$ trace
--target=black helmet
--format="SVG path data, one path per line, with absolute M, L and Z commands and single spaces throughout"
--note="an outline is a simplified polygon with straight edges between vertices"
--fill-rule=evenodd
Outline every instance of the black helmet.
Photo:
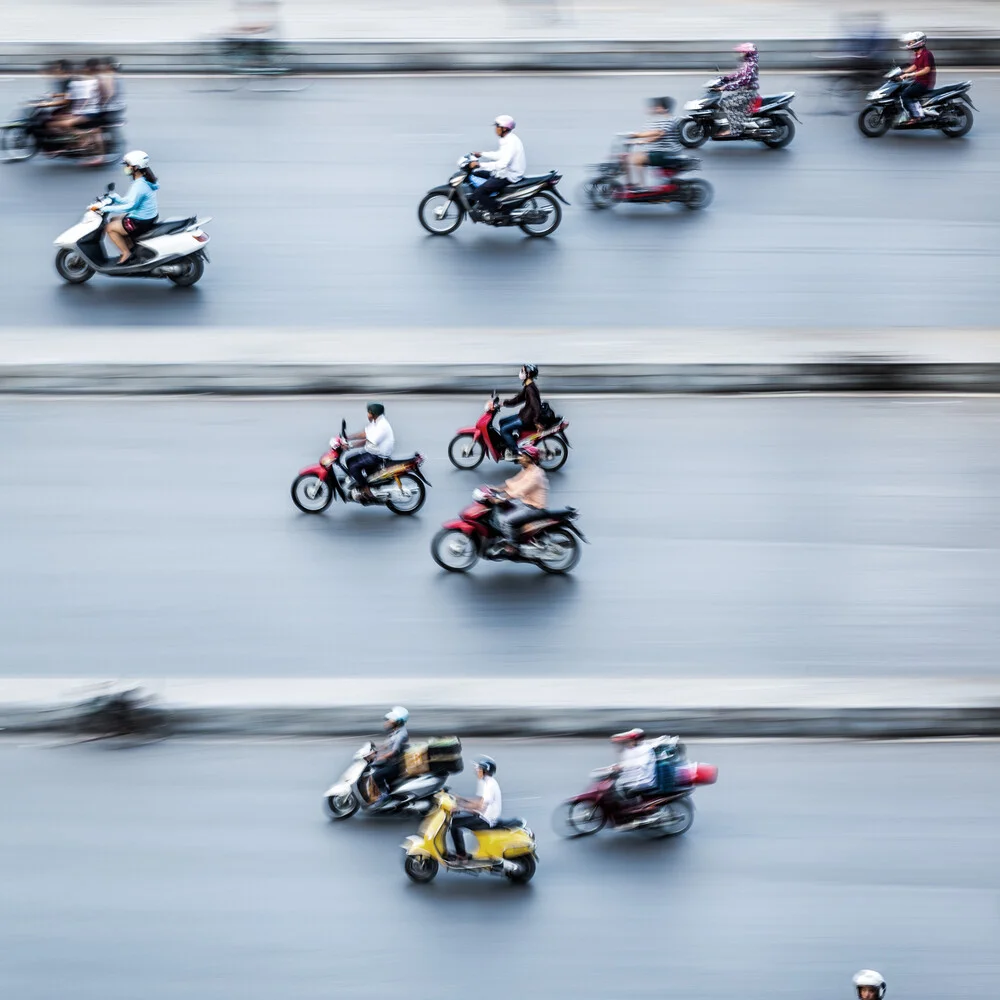
M 481 769 L 487 775 L 491 776 L 495 775 L 497 768 L 496 762 L 491 758 L 487 756 L 481 756 L 475 759 L 475 767 Z
M 669 114 L 673 113 L 676 104 L 674 98 L 667 96 L 655 97 L 650 99 L 650 105 L 654 107 L 661 107 Z
M 530 363 L 526 363 L 521 366 L 527 377 L 533 379 L 538 376 L 538 366 Z
M 377 418 L 384 415 L 385 409 L 381 403 L 372 402 L 367 405 L 367 411 Z

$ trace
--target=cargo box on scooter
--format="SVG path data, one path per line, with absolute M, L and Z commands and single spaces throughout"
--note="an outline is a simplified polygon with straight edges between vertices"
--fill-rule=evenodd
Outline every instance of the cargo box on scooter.
M 409 778 L 424 775 L 430 770 L 428 759 L 428 749 L 426 743 L 412 745 L 404 752 L 403 763 L 403 771 L 405 776 Z
M 447 737 L 430 740 L 427 745 L 427 761 L 430 772 L 437 774 L 449 774 L 458 773 L 463 770 L 462 749 L 461 740 L 457 737 Z

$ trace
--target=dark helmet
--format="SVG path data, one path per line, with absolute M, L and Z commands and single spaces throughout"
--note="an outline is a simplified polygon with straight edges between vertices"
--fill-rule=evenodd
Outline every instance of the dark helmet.
M 524 363 L 521 367 L 527 377 L 532 379 L 537 378 L 539 371 L 538 366 L 530 363 Z
M 668 114 L 672 114 L 675 108 L 676 104 L 675 100 L 671 97 L 666 96 L 651 98 L 649 102 L 650 106 L 663 108 Z
M 385 414 L 385 407 L 381 404 L 376 402 L 372 402 L 367 405 L 367 411 L 377 418 Z
M 496 762 L 491 758 L 487 756 L 481 756 L 475 759 L 475 767 L 481 769 L 486 775 L 491 776 L 495 775 L 497 768 Z

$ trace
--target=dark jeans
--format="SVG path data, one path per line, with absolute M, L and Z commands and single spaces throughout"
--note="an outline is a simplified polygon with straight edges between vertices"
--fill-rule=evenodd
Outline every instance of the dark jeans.
M 518 432 L 522 429 L 523 425 L 520 417 L 516 415 L 500 419 L 498 423 L 498 430 L 505 443 L 510 450 L 516 452 L 518 449 Z
M 488 211 L 493 210 L 496 196 L 511 184 L 508 180 L 497 177 L 491 177 L 474 190 L 469 197 L 470 204 L 479 206 Z
M 924 84 L 919 82 L 912 82 L 905 87 L 900 95 L 904 106 L 913 117 L 920 117 L 920 112 L 915 109 L 919 101 L 930 89 Z
M 400 767 L 399 761 L 395 760 L 390 760 L 372 765 L 372 777 L 375 783 L 383 792 L 388 793 L 391 787 L 391 783 L 398 778 Z
M 456 855 L 463 858 L 468 856 L 462 833 L 463 829 L 474 830 L 490 829 L 490 825 L 480 815 L 470 812 L 455 812 L 450 823 L 451 833 Z
M 379 457 L 369 452 L 364 452 L 347 458 L 345 464 L 348 472 L 357 484 L 367 479 L 368 475 L 380 468 L 383 460 Z

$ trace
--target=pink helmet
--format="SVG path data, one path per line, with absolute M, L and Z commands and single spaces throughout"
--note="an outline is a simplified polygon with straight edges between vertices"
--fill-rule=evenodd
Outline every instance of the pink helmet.
M 643 739 L 645 735 L 643 730 L 639 728 L 634 728 L 630 730 L 612 735 L 611 742 L 616 743 L 625 743 Z
M 746 55 L 757 53 L 757 48 L 755 44 L 751 43 L 742 43 L 734 48 L 734 51 Z
M 494 122 L 494 125 L 508 131 L 515 129 L 516 123 L 512 117 L 508 115 L 498 115 Z
M 519 447 L 519 453 L 526 456 L 534 462 L 536 463 L 540 460 L 541 454 L 540 450 L 533 445 L 527 444 Z

